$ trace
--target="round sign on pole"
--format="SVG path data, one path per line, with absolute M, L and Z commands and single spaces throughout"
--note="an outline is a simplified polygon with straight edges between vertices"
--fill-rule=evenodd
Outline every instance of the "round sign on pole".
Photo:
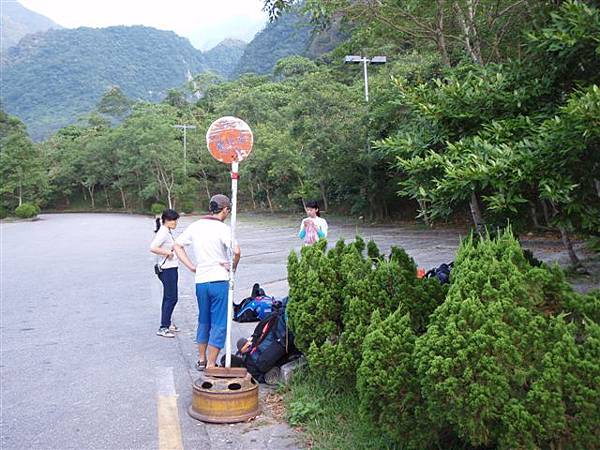
M 212 123 L 207 132 L 206 137 L 207 145 L 212 156 L 217 160 L 224 163 L 229 164 L 242 161 L 249 155 L 252 150 L 253 144 L 253 135 L 249 126 L 242 120 L 238 118 L 230 116 L 226 116 L 216 120 Z

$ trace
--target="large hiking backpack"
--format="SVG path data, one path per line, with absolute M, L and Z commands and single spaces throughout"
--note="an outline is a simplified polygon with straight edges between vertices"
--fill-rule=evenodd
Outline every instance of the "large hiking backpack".
M 445 284 L 450 283 L 450 274 L 453 267 L 454 262 L 447 264 L 444 263 L 437 267 L 430 269 L 425 275 L 426 278 L 436 278 L 441 284 Z
M 252 345 L 250 351 L 244 355 L 244 360 L 246 368 L 255 379 L 260 382 L 264 382 L 264 375 L 274 366 L 283 364 L 288 361 L 291 357 L 299 354 L 294 344 L 293 334 L 287 326 L 284 307 L 280 307 L 273 310 L 273 312 L 259 323 L 255 328 L 252 338 Z
M 276 301 L 274 297 L 266 295 L 264 291 L 257 282 L 255 283 L 252 290 L 251 296 L 244 299 L 238 304 L 233 304 L 234 312 L 233 320 L 240 322 L 250 322 L 263 320 L 266 317 L 273 311 L 273 303 Z

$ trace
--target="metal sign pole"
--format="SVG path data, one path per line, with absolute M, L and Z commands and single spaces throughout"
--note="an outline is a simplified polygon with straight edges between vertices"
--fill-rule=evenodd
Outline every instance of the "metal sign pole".
M 234 278 L 235 276 L 233 264 L 234 263 L 233 258 L 234 253 L 236 224 L 237 202 L 237 193 L 239 174 L 239 162 L 232 162 L 231 167 L 231 178 L 232 182 L 231 189 L 232 194 L 231 199 L 232 206 L 231 213 L 231 222 L 230 226 L 231 232 L 231 242 L 229 254 L 229 263 L 230 267 L 229 274 L 229 290 L 228 295 L 227 318 L 226 351 L 225 368 L 231 368 L 231 340 L 232 322 L 233 310 L 234 288 Z
M 227 116 L 214 121 L 209 128 L 206 135 L 207 145 L 212 156 L 217 160 L 226 164 L 231 164 L 231 177 L 232 181 L 231 190 L 231 244 L 228 256 L 229 262 L 229 283 L 227 313 L 227 324 L 225 348 L 225 369 L 231 369 L 231 338 L 233 314 L 233 307 L 235 274 L 233 270 L 236 225 L 237 207 L 237 196 L 239 172 L 239 162 L 245 159 L 252 152 L 253 142 L 253 136 L 250 127 L 242 120 L 235 117 Z

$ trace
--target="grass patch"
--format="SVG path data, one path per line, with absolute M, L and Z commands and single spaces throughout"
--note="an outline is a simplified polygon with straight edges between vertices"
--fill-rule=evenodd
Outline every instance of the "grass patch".
M 282 387 L 284 399 L 286 406 L 286 418 L 292 427 L 301 428 L 305 435 L 309 448 L 326 450 L 367 449 L 391 449 L 396 448 L 391 441 L 384 436 L 381 430 L 374 426 L 369 419 L 362 417 L 359 411 L 359 400 L 356 392 L 344 393 L 339 392 L 327 385 L 326 381 L 306 370 L 298 370 L 295 374 L 289 385 Z

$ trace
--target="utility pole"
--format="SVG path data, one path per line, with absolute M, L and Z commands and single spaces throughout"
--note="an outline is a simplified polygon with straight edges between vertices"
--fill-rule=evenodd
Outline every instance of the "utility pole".
M 184 143 L 184 174 L 187 178 L 187 138 L 186 133 L 187 129 L 194 129 L 197 127 L 192 125 L 182 124 L 184 125 L 173 125 L 174 128 L 183 129 Z
M 386 56 L 377 56 L 370 58 L 354 55 L 346 55 L 344 61 L 345 64 L 355 64 L 362 63 L 363 65 L 364 84 L 365 90 L 365 98 L 366 102 L 369 102 L 368 77 L 367 64 L 374 64 L 378 65 L 385 64 L 387 60 Z
M 387 61 L 387 56 L 376 56 L 369 58 L 365 56 L 353 55 L 346 55 L 344 59 L 344 64 L 363 64 L 364 88 L 365 100 L 368 105 L 369 101 L 368 74 L 367 66 L 368 64 L 385 65 Z M 368 129 L 367 130 L 365 138 L 366 139 L 365 146 L 365 151 L 368 157 L 368 179 L 373 180 L 372 167 L 372 158 L 370 141 Z M 374 203 L 372 194 L 368 194 L 369 200 L 371 205 L 369 213 L 371 217 L 374 215 L 373 207 Z

